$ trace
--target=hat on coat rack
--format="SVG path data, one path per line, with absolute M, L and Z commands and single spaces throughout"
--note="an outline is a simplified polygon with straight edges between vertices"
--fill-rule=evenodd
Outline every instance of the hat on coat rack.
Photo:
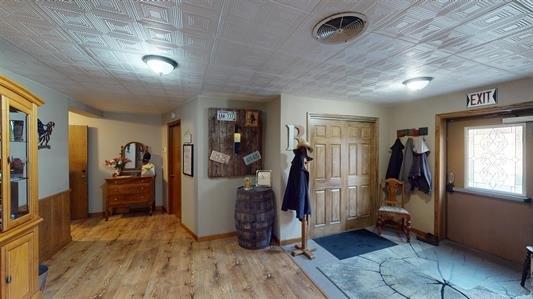
M 313 149 L 310 143 L 303 138 L 299 137 L 298 140 L 297 149 L 305 149 L 306 160 L 308 161 L 312 161 L 314 159 L 308 155 L 308 152 L 313 152 Z
M 303 138 L 299 137 L 298 140 L 297 148 L 301 148 L 303 147 L 307 149 L 308 151 L 312 153 L 313 151 L 313 149 L 310 143 Z

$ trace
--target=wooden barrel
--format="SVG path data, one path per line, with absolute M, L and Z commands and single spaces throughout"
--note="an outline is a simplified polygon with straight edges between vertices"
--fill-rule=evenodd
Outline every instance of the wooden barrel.
M 237 199 L 235 207 L 235 222 L 239 245 L 244 248 L 251 249 L 262 249 L 270 246 L 275 215 L 274 200 L 274 194 L 271 188 L 257 187 L 250 190 L 245 190 L 241 186 L 237 192 Z

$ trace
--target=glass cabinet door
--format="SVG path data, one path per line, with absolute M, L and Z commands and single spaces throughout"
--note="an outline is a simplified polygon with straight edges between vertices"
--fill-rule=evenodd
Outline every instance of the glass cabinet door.
M 13 221 L 30 214 L 30 210 L 28 182 L 28 131 L 29 117 L 27 113 L 10 105 L 9 108 L 8 121 L 9 137 L 9 150 L 7 160 L 9 167 L 10 186 L 4 186 L 4 188 L 8 187 L 10 191 L 9 193 L 10 201 L 9 205 L 10 209 L 8 215 L 9 219 Z

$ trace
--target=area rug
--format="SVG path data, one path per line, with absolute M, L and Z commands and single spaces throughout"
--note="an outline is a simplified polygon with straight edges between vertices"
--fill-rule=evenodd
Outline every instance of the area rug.
M 520 287 L 520 271 L 492 261 L 486 258 L 453 245 L 445 243 L 438 247 L 434 247 L 414 240 L 410 243 L 406 243 L 343 260 L 336 263 L 330 263 L 319 266 L 319 270 L 329 279 L 349 298 L 457 298 L 532 298 L 531 285 L 531 279 L 528 283 L 528 288 Z
M 341 260 L 349 258 L 363 254 L 397 245 L 397 244 L 391 241 L 365 229 L 360 230 L 350 231 L 328 236 L 314 239 L 314 241 L 324 248 L 336 257 Z

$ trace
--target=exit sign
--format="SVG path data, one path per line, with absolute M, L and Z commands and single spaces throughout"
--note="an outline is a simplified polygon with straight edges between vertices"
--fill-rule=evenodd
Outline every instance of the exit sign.
M 466 107 L 469 108 L 473 108 L 482 106 L 493 105 L 497 104 L 497 89 L 495 88 L 496 89 L 485 90 L 468 94 L 467 93 L 466 100 Z

